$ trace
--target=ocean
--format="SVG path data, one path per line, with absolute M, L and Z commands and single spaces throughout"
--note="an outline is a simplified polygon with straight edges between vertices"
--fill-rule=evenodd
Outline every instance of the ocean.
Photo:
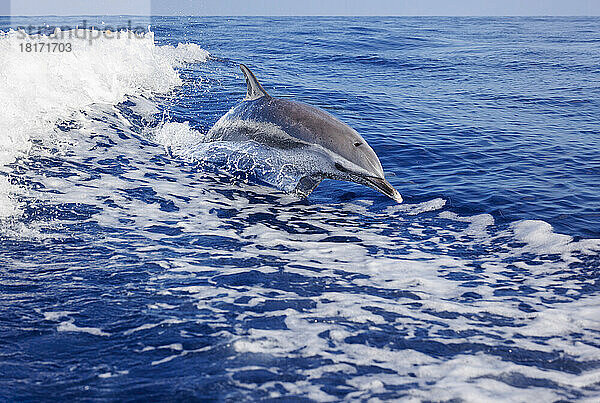
M 0 401 L 84 400 L 89 401 L 338 401 L 342 400 L 481 401 L 600 400 L 600 18 L 288 17 L 0 17 Z M 362 185 L 327 180 L 304 200 L 285 192 L 296 178 L 277 176 L 286 161 L 268 159 L 250 144 L 222 144 L 207 150 L 201 140 L 215 122 L 245 96 L 246 87 L 239 63 L 249 66 L 270 95 L 298 100 L 322 108 L 356 129 L 377 152 L 389 181 L 405 198 L 401 205 Z M 34 49 L 36 43 L 60 43 L 56 49 Z

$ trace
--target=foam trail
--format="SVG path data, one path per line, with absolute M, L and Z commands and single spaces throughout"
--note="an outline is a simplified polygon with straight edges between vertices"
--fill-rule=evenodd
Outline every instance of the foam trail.
M 122 317 L 105 316 L 85 318 L 78 290 L 71 302 L 58 304 L 42 314 L 62 337 L 90 337 L 109 344 L 122 337 L 140 340 L 132 353 L 147 367 L 163 371 L 170 366 L 185 368 L 204 353 L 231 363 L 227 375 L 234 379 L 244 374 L 251 359 L 257 371 L 281 372 L 280 362 L 293 358 L 314 363 L 307 367 L 291 367 L 289 373 L 306 381 L 265 382 L 257 386 L 244 377 L 238 385 L 246 391 L 289 394 L 321 400 L 340 400 L 321 386 L 324 379 L 342 373 L 348 399 L 365 400 L 407 388 L 405 397 L 419 401 L 442 395 L 472 401 L 509 398 L 523 393 L 530 400 L 542 394 L 549 401 L 576 395 L 579 388 L 585 397 L 594 395 L 598 379 L 598 319 L 594 315 L 600 299 L 588 286 L 600 247 L 599 240 L 575 240 L 555 232 L 543 221 L 496 223 L 490 215 L 463 216 L 444 210 L 444 199 L 378 209 L 355 203 L 277 204 L 250 185 L 238 192 L 229 184 L 199 175 L 187 162 L 152 165 L 153 158 L 164 153 L 162 147 L 135 138 L 119 139 L 116 129 L 128 133 L 124 120 L 97 106 L 91 127 L 107 139 L 89 136 L 86 128 L 69 131 L 76 143 L 69 157 L 71 176 L 34 178 L 53 190 L 52 205 L 63 209 L 74 201 L 97 208 L 92 219 L 104 229 L 101 236 L 79 232 L 87 244 L 104 252 L 121 253 L 124 245 L 131 245 L 139 259 L 153 263 L 143 269 L 151 277 L 142 284 L 130 282 L 132 292 L 146 292 L 152 297 L 127 312 L 143 312 L 143 318 L 122 325 Z M 173 152 L 191 159 L 202 156 L 203 134 L 182 123 L 166 123 L 155 134 L 155 140 Z M 209 346 L 188 344 L 199 337 L 180 336 L 199 323 L 220 328 Z M 78 264 L 67 263 L 77 275 L 88 276 L 100 265 L 75 249 Z M 43 223 L 45 236 L 68 237 L 69 218 Z M 123 171 L 98 170 L 93 178 L 88 169 L 100 166 L 100 161 L 123 159 Z M 118 357 L 110 368 L 97 367 L 98 377 L 129 370 Z M 518 379 L 549 380 L 557 387 L 520 388 Z M 116 273 L 123 273 L 121 260 L 108 257 L 100 263 Z M 103 294 L 126 305 L 130 294 L 112 297 L 112 282 Z M 100 149 L 97 145 L 112 137 L 115 146 Z M 564 360 L 566 371 L 552 362 Z M 266 322 L 282 320 L 273 327 L 262 325 Z M 124 269 L 138 275 L 138 266 Z M 366 374 L 360 368 L 381 368 Z M 191 316 L 185 305 L 199 310 Z M 61 286 L 71 290 L 70 280 Z M 582 373 L 569 372 L 570 365 Z
M 190 43 L 174 46 L 156 46 L 152 32 L 137 36 L 124 32 L 110 36 L 100 35 L 101 31 L 81 30 L 61 31 L 57 29 L 52 35 L 29 35 L 22 31 L 0 32 L 0 99 L 5 101 L 0 109 L 0 172 L 10 173 L 9 165 L 30 151 L 33 139 L 39 139 L 45 144 L 64 149 L 65 136 L 56 128 L 57 124 L 85 118 L 81 111 L 93 104 L 117 104 L 129 97 L 150 97 L 156 94 L 165 94 L 183 83 L 176 69 L 184 63 L 206 61 L 210 54 L 197 45 Z M 0 178 L 0 218 L 16 215 L 20 210 L 14 196 L 22 195 L 22 189 L 9 183 L 6 179 Z M 33 44 L 44 42 L 70 44 L 71 52 L 23 52 L 20 44 Z M 92 36 L 97 39 L 88 40 Z

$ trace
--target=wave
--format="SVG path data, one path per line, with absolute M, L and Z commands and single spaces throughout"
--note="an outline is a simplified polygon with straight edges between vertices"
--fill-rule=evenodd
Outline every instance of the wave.
M 6 176 L 11 170 L 11 166 L 18 158 L 29 154 L 35 140 L 60 151 L 68 140 L 59 126 L 65 122 L 87 120 L 85 110 L 96 104 L 118 105 L 129 97 L 140 97 L 149 99 L 158 94 L 166 94 L 183 83 L 177 69 L 185 63 L 204 62 L 209 58 L 209 53 L 196 44 L 191 43 L 161 46 L 155 44 L 153 33 L 149 31 L 139 36 L 123 30 L 118 36 L 105 31 L 85 30 L 56 31 L 48 35 L 30 35 L 21 30 L 11 30 L 7 32 L 0 31 L 0 99 L 4 100 L 0 113 L 0 176 L 0 212 L 0 218 L 18 216 L 21 212 L 18 201 L 19 196 L 24 194 L 25 189 L 12 183 Z M 24 52 L 22 44 L 57 43 L 70 45 L 70 51 L 58 52 Z

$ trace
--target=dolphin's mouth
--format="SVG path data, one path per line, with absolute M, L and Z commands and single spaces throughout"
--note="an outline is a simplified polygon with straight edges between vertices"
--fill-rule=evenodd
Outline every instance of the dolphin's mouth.
M 399 192 L 386 180 L 382 178 L 368 176 L 363 178 L 366 185 L 378 191 L 394 200 L 399 203 L 402 203 L 403 200 Z

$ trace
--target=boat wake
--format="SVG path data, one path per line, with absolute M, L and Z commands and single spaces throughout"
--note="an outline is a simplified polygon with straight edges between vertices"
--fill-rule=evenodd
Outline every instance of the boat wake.
M 363 197 L 350 185 L 342 191 L 324 184 L 306 201 L 259 185 L 262 181 L 286 191 L 293 189 L 303 172 L 292 151 L 278 153 L 251 143 L 205 143 L 202 126 L 192 118 L 196 111 L 176 109 L 170 102 L 198 83 L 186 82 L 185 70 L 211 63 L 208 53 L 196 44 L 157 45 L 151 31 L 139 38 L 99 39 L 93 43 L 74 40 L 71 54 L 30 54 L 19 52 L 20 32 L 0 33 L 0 99 L 7 100 L 0 109 L 0 264 L 2 271 L 2 331 L 7 341 L 1 352 L 12 360 L 0 384 L 10 395 L 37 401 L 57 389 L 63 397 L 95 397 L 82 389 L 83 383 L 123 401 L 139 394 L 144 381 L 143 397 L 152 400 L 206 396 L 252 400 L 292 396 L 327 401 L 377 398 L 430 400 L 442 397 L 470 400 L 547 400 L 593 398 L 600 391 L 600 332 L 598 280 L 600 241 L 555 233 L 551 225 L 541 220 L 499 221 L 489 214 L 456 213 L 445 196 L 398 205 Z M 31 42 L 46 38 L 26 37 Z

